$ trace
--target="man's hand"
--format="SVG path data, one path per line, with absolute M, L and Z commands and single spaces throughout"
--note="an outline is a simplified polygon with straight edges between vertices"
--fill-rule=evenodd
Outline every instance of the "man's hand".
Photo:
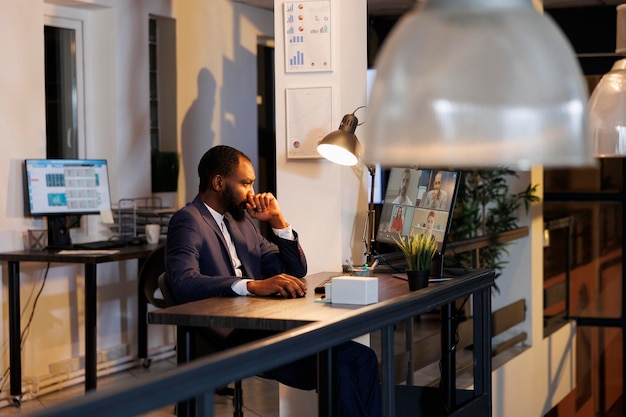
M 247 283 L 247 288 L 250 293 L 260 296 L 267 296 L 276 295 L 285 298 L 293 298 L 304 297 L 306 294 L 307 287 L 302 281 L 292 276 L 285 274 L 280 274 L 264 280 L 255 280 Z
M 246 210 L 251 217 L 260 221 L 267 221 L 272 228 L 278 229 L 282 229 L 288 226 L 288 224 L 283 217 L 281 210 L 277 201 L 271 192 L 257 194 L 249 193 L 247 196 Z

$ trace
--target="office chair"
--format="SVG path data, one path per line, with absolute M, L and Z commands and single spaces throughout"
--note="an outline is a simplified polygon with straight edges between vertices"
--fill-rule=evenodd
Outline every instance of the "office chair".
M 156 278 L 165 271 L 164 262 L 164 247 L 161 246 L 150 253 L 142 263 L 138 278 L 138 352 L 137 356 L 142 360 L 142 364 L 145 368 L 149 368 L 151 364 L 151 360 L 148 356 L 148 324 L 146 320 L 148 309 L 148 303 L 160 308 L 166 307 L 165 300 L 159 296 L 158 285 Z
M 233 417 L 243 417 L 243 402 L 242 381 L 238 380 L 234 382 L 234 388 L 223 387 L 215 391 L 219 395 L 233 395 L 233 404 L 234 408 Z M 173 306 L 177 304 L 172 290 L 167 279 L 166 273 L 164 272 L 158 276 L 157 283 L 163 298 L 165 306 Z M 212 343 L 207 353 L 211 353 L 212 351 L 224 350 Z M 206 349 L 208 346 L 202 346 Z
M 158 308 L 164 308 L 168 306 L 167 300 L 158 296 L 157 290 L 159 287 L 157 278 L 165 271 L 164 262 L 164 247 L 162 246 L 152 252 L 146 259 L 139 273 L 139 286 L 142 290 L 147 302 Z

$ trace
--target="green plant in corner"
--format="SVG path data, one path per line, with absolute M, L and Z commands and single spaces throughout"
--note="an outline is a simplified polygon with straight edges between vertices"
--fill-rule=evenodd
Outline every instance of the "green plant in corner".
M 481 169 L 467 171 L 463 171 L 461 184 L 458 193 L 452 223 L 450 241 L 459 241 L 504 232 L 518 228 L 517 217 L 518 210 L 523 204 L 527 213 L 531 203 L 541 200 L 535 195 L 537 185 L 529 185 L 524 191 L 517 193 L 510 193 L 508 182 L 510 177 L 518 177 L 516 172 L 507 168 Z M 473 254 L 469 252 L 456 254 L 453 258 L 454 263 L 467 267 L 489 268 L 495 270 L 497 278 L 507 262 L 502 260 L 504 254 L 508 255 L 507 244 L 493 244 L 488 247 L 480 249 L 478 260 L 478 265 L 473 265 Z M 447 255 L 446 262 L 451 259 Z
M 410 235 L 404 238 L 399 233 L 397 240 L 394 236 L 393 239 L 405 256 L 407 263 L 407 271 L 419 271 L 430 270 L 431 262 L 437 250 L 437 243 L 435 240 L 434 236 L 425 234 L 419 235 Z

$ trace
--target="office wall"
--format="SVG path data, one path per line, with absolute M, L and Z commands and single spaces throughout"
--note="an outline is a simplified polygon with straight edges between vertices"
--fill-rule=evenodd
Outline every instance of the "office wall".
M 197 165 L 202 154 L 211 147 L 218 144 L 226 144 L 244 151 L 257 167 L 257 87 L 256 50 L 259 36 L 273 36 L 273 12 L 223 0 L 185 0 L 173 2 L 177 21 L 177 50 L 179 141 L 183 174 L 179 179 L 178 205 L 182 206 L 196 195 L 198 186 Z
M 367 188 L 368 172 L 362 164 L 352 168 L 339 166 L 323 159 L 287 159 L 287 112 L 285 96 L 287 88 L 330 86 L 332 90 L 331 110 L 332 114 L 332 130 L 337 130 L 343 116 L 366 104 L 366 77 L 367 67 L 366 44 L 366 13 L 365 0 L 351 0 L 331 1 L 331 43 L 332 71 L 285 73 L 285 42 L 283 16 L 283 1 L 275 0 L 274 5 L 276 52 L 275 56 L 276 78 L 276 111 L 278 187 L 281 205 L 299 232 L 309 261 L 309 272 L 340 270 L 343 259 L 349 259 L 356 264 L 363 263 L 364 246 L 361 241 L 367 210 L 368 197 Z M 363 109 L 356 114 L 361 122 L 367 122 L 367 110 Z M 357 128 L 356 134 L 367 147 L 367 142 L 362 129 Z

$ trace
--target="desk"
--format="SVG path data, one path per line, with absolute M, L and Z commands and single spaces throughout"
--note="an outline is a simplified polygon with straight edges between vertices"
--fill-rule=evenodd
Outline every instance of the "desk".
M 379 306 L 398 305 L 399 316 L 382 317 L 387 323 L 382 333 L 383 391 L 383 415 L 395 415 L 395 401 L 402 403 L 404 398 L 415 397 L 413 393 L 403 390 L 395 393 L 393 373 L 393 336 L 390 330 L 394 324 L 442 305 L 442 318 L 441 344 L 442 362 L 441 388 L 448 411 L 457 408 L 457 394 L 466 404 L 463 411 L 447 414 L 456 416 L 491 415 L 491 341 L 490 288 L 494 280 L 492 271 L 472 271 L 466 275 L 443 283 L 432 284 L 426 289 L 410 294 L 407 281 L 394 278 L 388 274 L 379 274 Z M 225 327 L 270 330 L 289 330 L 309 323 L 341 319 L 361 310 L 368 313 L 372 306 L 355 306 L 326 304 L 314 301 L 319 295 L 314 294 L 313 287 L 333 273 L 320 273 L 307 276 L 305 280 L 309 290 L 306 297 L 298 299 L 274 299 L 266 297 L 235 297 L 207 299 L 149 312 L 148 323 L 177 325 L 177 354 L 179 364 L 193 359 L 193 353 L 189 349 L 193 327 Z M 470 295 L 474 294 L 474 335 L 475 375 L 474 392 L 469 396 L 457 392 L 455 378 L 456 373 L 454 345 L 455 327 L 453 305 L 456 299 Z M 330 400 L 329 392 L 320 391 L 320 414 L 330 415 L 325 407 Z M 364 323 L 363 328 L 364 333 L 376 330 Z M 187 411 L 186 404 L 181 410 Z
M 10 367 L 10 395 L 18 406 L 21 401 L 21 354 L 20 283 L 20 262 L 35 262 L 75 264 L 83 264 L 85 277 L 85 307 L 85 390 L 95 389 L 97 385 L 97 376 L 96 372 L 97 360 L 96 326 L 97 306 L 97 264 L 135 259 L 139 259 L 139 268 L 141 268 L 141 262 L 160 245 L 156 245 L 147 245 L 129 246 L 115 249 L 119 252 L 112 254 L 60 254 L 54 251 L 28 250 L 0 253 L 0 261 L 8 261 L 8 296 Z

